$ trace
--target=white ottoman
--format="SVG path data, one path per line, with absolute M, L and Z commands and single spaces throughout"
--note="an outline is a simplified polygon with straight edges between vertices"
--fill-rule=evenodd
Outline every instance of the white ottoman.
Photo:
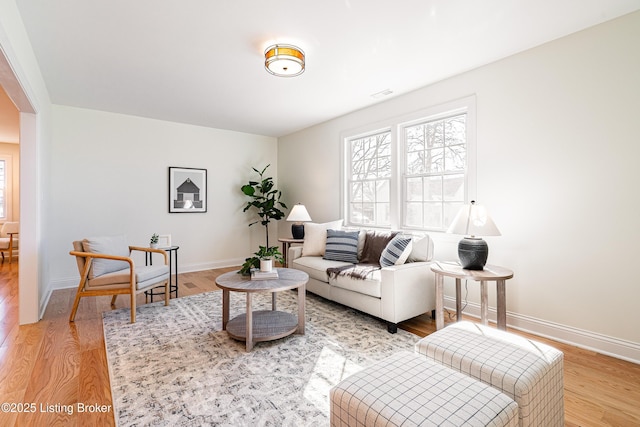
M 563 353 L 553 347 L 507 332 L 466 321 L 461 321 L 450 325 L 420 340 L 415 346 L 415 352 L 425 356 L 431 360 L 477 379 L 496 388 L 515 400 L 519 406 L 519 426 L 531 426 L 560 427 L 564 426 L 563 379 Z
M 330 390 L 330 418 L 331 426 L 458 426 L 518 426 L 518 413 L 517 404 L 503 393 L 476 380 L 410 352 L 399 352 L 345 379 Z

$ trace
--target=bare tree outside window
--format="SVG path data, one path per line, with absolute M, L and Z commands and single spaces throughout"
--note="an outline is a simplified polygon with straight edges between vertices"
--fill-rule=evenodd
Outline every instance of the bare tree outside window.
M 403 226 L 410 228 L 433 229 L 443 229 L 450 223 L 465 199 L 465 177 L 467 161 L 466 130 L 466 113 L 404 127 L 402 136 L 405 156 L 404 185 L 405 190 Z
M 391 135 L 389 131 L 349 140 L 350 175 L 348 184 L 349 192 L 349 223 L 356 225 L 383 226 L 390 226 L 390 190 L 391 168 Z

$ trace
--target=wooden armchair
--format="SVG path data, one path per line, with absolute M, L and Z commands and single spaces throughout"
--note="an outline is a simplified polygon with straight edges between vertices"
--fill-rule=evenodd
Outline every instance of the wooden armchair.
M 164 286 L 165 306 L 169 304 L 169 269 L 167 253 L 163 250 L 124 245 L 124 236 L 121 237 L 107 237 L 88 239 L 73 242 L 74 250 L 69 254 L 76 257 L 78 268 L 80 275 L 80 280 L 70 317 L 70 322 L 74 321 L 80 298 L 88 296 L 94 296 L 113 295 L 111 305 L 113 308 L 118 294 L 130 294 L 131 308 L 131 323 L 135 323 L 136 309 L 136 295 L 156 287 Z M 156 252 L 164 255 L 164 265 L 136 266 L 130 255 L 133 251 Z
M 18 249 L 19 222 L 5 222 L 0 230 L 0 252 L 2 255 L 2 262 L 4 262 L 5 256 L 5 252 L 8 253 L 10 262 L 11 264 L 13 256 L 13 251 Z

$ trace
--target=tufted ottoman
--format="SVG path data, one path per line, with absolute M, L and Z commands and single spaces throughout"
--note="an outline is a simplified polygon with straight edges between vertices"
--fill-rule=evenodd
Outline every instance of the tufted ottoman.
M 553 347 L 507 332 L 466 321 L 461 321 L 450 325 L 420 340 L 415 346 L 415 352 L 431 360 L 493 386 L 515 400 L 519 406 L 519 426 L 564 426 L 563 381 L 563 353 Z
M 457 426 L 518 426 L 518 412 L 517 405 L 513 400 L 497 390 L 465 375 L 428 360 L 422 356 L 409 352 L 399 352 L 345 379 L 330 390 L 330 418 L 331 426 Z

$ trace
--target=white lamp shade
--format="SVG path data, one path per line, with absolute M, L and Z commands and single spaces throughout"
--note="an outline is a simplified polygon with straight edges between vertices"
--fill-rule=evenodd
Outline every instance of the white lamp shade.
M 462 206 L 447 231 L 449 233 L 468 236 L 500 236 L 501 234 L 497 227 L 489 215 L 485 207 L 481 205 L 476 204 L 472 201 L 470 204 Z
M 296 204 L 292 209 L 288 217 L 287 216 L 287 221 L 296 222 L 302 222 L 311 221 L 311 218 L 308 213 L 304 205 L 300 204 Z

